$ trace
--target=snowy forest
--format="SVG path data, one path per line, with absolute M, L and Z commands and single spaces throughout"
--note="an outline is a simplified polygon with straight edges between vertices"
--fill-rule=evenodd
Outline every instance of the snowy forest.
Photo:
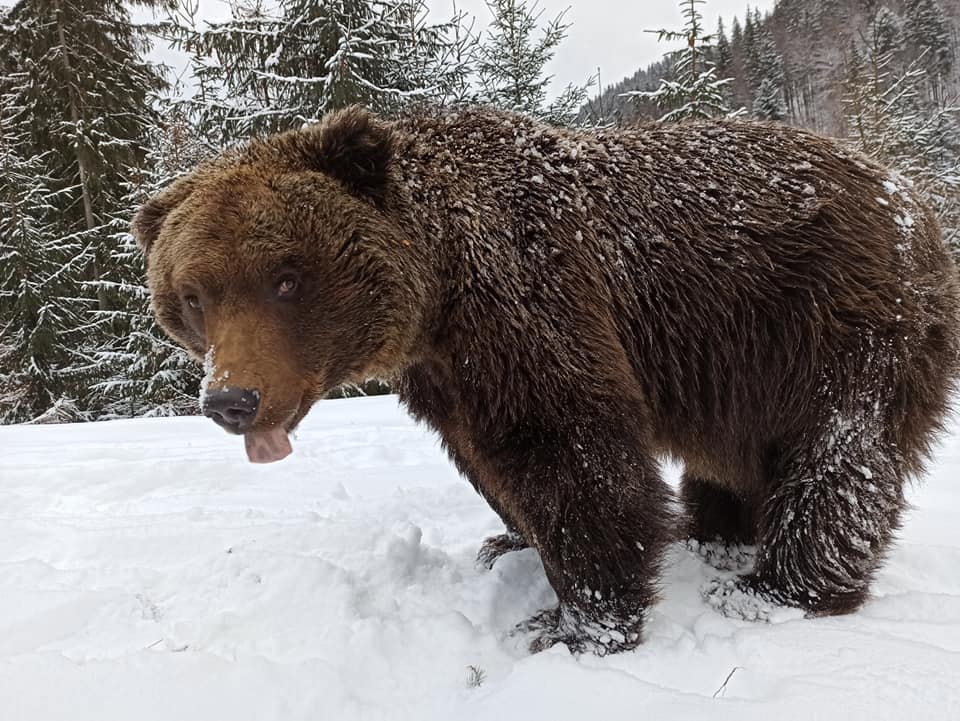
M 298 127 L 338 108 L 359 102 L 390 118 L 426 105 L 452 107 L 480 103 L 530 114 L 557 125 L 597 126 L 731 116 L 788 122 L 835 136 L 910 176 L 938 211 L 949 241 L 960 247 L 960 116 L 960 6 L 943 0 L 781 0 L 767 17 L 750 10 L 715 29 L 703 27 L 701 0 L 680 1 L 681 26 L 657 31 L 667 53 L 662 61 L 613 86 L 554 86 L 546 69 L 570 28 L 564 16 L 546 17 L 532 0 L 489 0 L 483 27 L 465 13 L 435 18 L 423 0 L 238 0 L 231 3 L 232 19 L 214 24 L 201 19 L 197 0 L 139 0 L 151 22 L 134 23 L 130 4 L 112 0 L 25 0 L 0 9 L 0 423 L 72 421 L 195 412 L 199 369 L 154 326 L 143 281 L 143 263 L 128 231 L 130 217 L 140 202 L 205 158 L 255 135 Z M 185 68 L 168 68 L 149 61 L 150 47 L 161 43 L 182 55 Z

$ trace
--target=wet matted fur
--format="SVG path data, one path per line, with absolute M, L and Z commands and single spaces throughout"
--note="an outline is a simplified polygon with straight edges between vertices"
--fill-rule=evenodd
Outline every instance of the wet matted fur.
M 484 545 L 483 562 L 528 543 L 537 549 L 561 604 L 527 622 L 536 649 L 562 640 L 574 650 L 619 651 L 640 643 L 644 614 L 656 597 L 657 566 L 679 520 L 694 538 L 758 543 L 756 568 L 743 586 L 815 614 L 845 613 L 860 606 L 902 516 L 904 482 L 919 471 L 944 418 L 958 366 L 958 288 L 956 271 L 932 216 L 905 181 L 830 141 L 780 125 L 710 122 L 592 131 L 559 130 L 513 114 L 485 110 L 428 114 L 388 123 L 353 107 L 309 128 L 250 143 L 199 168 L 144 205 L 133 228 L 147 254 L 154 307 L 163 327 L 198 357 L 216 346 L 218 368 L 262 395 L 256 425 L 293 428 L 317 399 L 340 384 L 377 376 L 392 380 L 411 413 L 438 431 L 455 464 L 503 519 L 510 533 Z M 682 519 L 672 518 L 671 492 L 659 475 L 657 458 L 666 453 L 684 462 Z M 280 272 L 299 277 L 297 297 L 280 303 L 269 291 Z M 184 302 L 187 293 L 202 298 L 201 311 Z

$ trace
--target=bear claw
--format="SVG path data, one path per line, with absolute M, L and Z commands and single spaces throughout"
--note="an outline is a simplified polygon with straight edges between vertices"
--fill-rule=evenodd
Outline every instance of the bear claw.
M 796 611 L 802 614 L 802 610 L 797 608 L 781 594 L 772 589 L 752 575 L 746 575 L 733 578 L 716 578 L 706 583 L 701 589 L 701 596 L 711 607 L 726 617 L 755 622 L 769 623 L 785 611 L 789 617 L 794 615 L 789 611 Z
M 566 645 L 570 653 L 576 655 L 589 652 L 599 656 L 630 650 L 639 645 L 641 639 L 637 624 L 639 616 L 633 617 L 626 624 L 608 619 L 588 620 L 579 612 L 558 607 L 541 611 L 515 627 L 511 635 L 533 635 L 527 647 L 532 655 L 548 649 L 559 643 Z
M 489 537 L 483 541 L 477 554 L 475 562 L 477 567 L 482 570 L 491 570 L 499 558 L 507 553 L 524 549 L 529 546 L 520 536 L 514 533 L 509 532 Z
M 704 562 L 717 570 L 724 571 L 749 572 L 754 566 L 756 551 L 756 546 L 731 543 L 727 544 L 721 541 L 702 541 L 692 538 L 685 542 L 685 547 L 700 558 Z

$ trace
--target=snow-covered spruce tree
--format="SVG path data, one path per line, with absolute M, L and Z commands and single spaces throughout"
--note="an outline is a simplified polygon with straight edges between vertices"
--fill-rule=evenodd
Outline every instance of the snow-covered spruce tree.
M 745 14 L 742 39 L 747 64 L 751 63 L 753 50 L 755 46 L 755 37 L 757 24 L 761 21 L 758 11 L 756 14 L 748 7 Z
M 466 99 L 471 40 L 461 33 L 460 16 L 442 23 L 428 22 L 426 0 L 331 0 L 321 3 L 311 0 L 281 0 L 273 6 L 258 2 L 234 8 L 234 19 L 199 30 L 175 18 L 162 29 L 174 46 L 195 56 L 205 78 L 209 80 L 212 98 L 203 102 L 205 119 L 218 118 L 229 140 L 290 128 L 319 119 L 324 113 L 358 102 L 380 113 L 392 116 L 411 104 Z
M 733 55 L 731 46 L 726 34 L 722 18 L 718 20 L 718 26 L 715 39 L 712 56 L 716 71 L 720 76 L 725 77 L 731 74 L 733 63 Z
M 741 47 L 743 42 L 743 33 L 741 25 L 738 18 L 734 16 L 731 26 L 731 42 L 734 47 Z
M 896 44 L 891 42 L 879 12 L 872 23 L 863 48 L 856 54 L 845 84 L 844 105 L 848 138 L 860 151 L 899 171 L 912 180 L 936 210 L 948 241 L 960 254 L 960 108 L 941 107 L 924 100 L 918 90 L 927 74 L 922 55 L 903 71 L 895 71 Z
M 453 19 L 438 23 L 430 22 L 426 0 L 369 0 L 354 7 L 337 7 L 336 3 L 327 3 L 328 21 L 336 37 L 323 66 L 327 77 L 317 98 L 306 97 L 306 101 L 314 100 L 315 108 L 308 120 L 318 119 L 324 113 L 360 101 L 382 115 L 393 116 L 413 105 L 428 103 L 441 104 L 470 99 L 466 90 L 470 71 L 471 51 L 469 38 L 461 34 L 462 14 L 457 13 Z M 309 38 L 295 22 L 290 25 L 295 37 Z M 285 12 L 285 17 L 300 18 L 298 10 Z M 296 0 L 295 5 L 310 4 L 309 0 Z
M 878 51 L 884 53 L 897 53 L 903 48 L 903 24 L 900 18 L 891 10 L 885 6 L 879 6 L 876 10 L 869 28 L 869 34 L 873 36 L 873 41 Z
M 471 79 L 476 61 L 477 41 L 470 31 L 467 14 L 455 9 L 453 17 L 440 23 L 428 22 L 429 8 L 425 0 L 407 0 L 386 11 L 396 32 L 392 39 L 394 49 L 386 58 L 385 76 L 387 89 L 394 88 L 395 92 L 387 92 L 383 97 L 384 107 L 380 110 L 389 114 L 401 111 L 412 104 L 423 103 L 456 106 L 477 102 L 477 91 L 472 86 Z
M 954 60 L 949 23 L 937 0 L 903 0 L 904 16 L 904 34 L 908 44 L 916 54 L 913 59 L 919 59 L 922 54 L 922 65 L 931 76 L 927 78 L 935 93 L 939 81 L 950 72 Z
M 0 87 L 13 111 L 9 121 L 23 130 L 22 147 L 26 155 L 43 155 L 43 175 L 48 181 L 50 203 L 55 212 L 49 215 L 42 232 L 47 249 L 58 248 L 77 272 L 61 277 L 74 283 L 59 295 L 74 304 L 89 304 L 86 316 L 54 305 L 49 309 L 74 324 L 64 334 L 75 338 L 69 365 L 56 369 L 64 384 L 64 394 L 74 398 L 79 409 L 87 409 L 89 387 L 96 382 L 101 369 L 95 360 L 96 349 L 127 331 L 118 312 L 123 303 L 119 289 L 137 270 L 116 264 L 112 250 L 117 228 L 127 225 L 130 206 L 125 202 L 127 174 L 143 164 L 153 94 L 165 85 L 159 69 L 141 58 L 148 48 L 145 31 L 132 26 L 126 5 L 120 1 L 65 0 L 21 0 L 6 14 L 1 44 L 10 44 L 22 60 L 17 73 L 4 73 Z
M 177 127 L 187 128 L 195 146 L 191 151 L 200 158 L 213 155 L 230 144 L 229 131 L 225 121 L 234 105 L 223 99 L 223 71 L 211 58 L 208 50 L 201 41 L 200 24 L 200 0 L 176 0 L 168 10 L 167 20 L 157 25 L 155 31 L 178 47 L 188 58 L 188 65 L 161 102 L 163 108 L 160 112 L 165 127 L 171 122 Z M 156 136 L 161 143 L 171 139 L 170 133 L 162 132 Z M 169 149 L 174 153 L 185 152 L 177 149 L 181 144 L 174 142 Z M 166 159 L 157 162 L 169 163 Z M 155 147 L 152 155 L 156 157 Z M 189 144 L 182 144 L 185 149 Z
M 446 25 L 447 35 L 445 40 L 430 57 L 431 66 L 436 77 L 434 84 L 439 91 L 431 96 L 430 101 L 454 107 L 479 103 L 478 91 L 473 81 L 476 70 L 479 42 L 473 31 L 475 18 L 457 9 L 454 3 L 454 14 Z
M 727 116 L 740 113 L 730 109 L 728 88 L 732 78 L 718 78 L 708 51 L 712 37 L 702 34 L 703 24 L 699 6 L 704 5 L 706 0 L 682 0 L 680 4 L 682 14 L 685 19 L 683 31 L 672 31 L 663 29 L 656 31 L 659 40 L 686 41 L 686 48 L 671 53 L 667 56 L 673 64 L 671 77 L 660 80 L 660 85 L 655 91 L 634 91 L 622 94 L 627 97 L 654 101 L 661 111 L 665 111 L 659 120 L 666 122 Z
M 296 123 L 314 121 L 329 111 L 355 103 L 373 106 L 378 91 L 386 86 L 385 50 L 395 29 L 383 27 L 380 22 L 384 6 L 363 0 L 335 0 L 325 3 L 317 3 L 312 0 L 288 0 L 280 3 L 283 13 L 282 39 L 273 63 L 266 69 L 270 78 L 281 87 L 291 120 Z
M 78 329 L 86 310 L 86 302 L 73 298 L 81 266 L 74 259 L 83 256 L 76 244 L 65 243 L 45 232 L 57 213 L 50 181 L 45 175 L 46 158 L 41 155 L 26 157 L 19 151 L 26 146 L 23 136 L 12 124 L 11 117 L 18 115 L 7 97 L 0 97 L 0 423 L 28 422 L 37 418 L 59 401 L 70 404 L 72 392 L 68 377 L 63 371 L 72 362 L 72 346 L 78 342 Z
M 201 128 L 214 144 L 225 146 L 251 135 L 273 132 L 290 127 L 283 95 L 288 90 L 274 82 L 266 73 L 274 64 L 280 42 L 281 20 L 260 0 L 243 3 L 231 3 L 232 19 L 216 23 L 199 23 L 199 3 L 194 0 L 178 0 L 166 23 L 160 25 L 158 32 L 174 49 L 184 52 L 190 59 L 190 70 L 197 83 L 198 93 L 180 101 L 197 127 Z
M 179 346 L 169 340 L 155 322 L 150 307 L 148 292 L 140 275 L 116 288 L 123 299 L 120 310 L 115 311 L 126 331 L 98 349 L 94 355 L 102 370 L 102 379 L 91 387 L 91 403 L 98 409 L 99 417 L 144 416 L 170 416 L 196 412 L 201 370 Z M 178 177 L 189 171 L 210 154 L 207 142 L 189 120 L 183 105 L 164 99 L 156 126 L 150 132 L 151 141 L 142 173 L 132 178 L 127 200 L 129 207 L 136 207 Z M 112 261 L 133 270 L 144 266 L 142 254 L 125 226 L 116 229 Z
M 786 110 L 783 91 L 784 79 L 783 62 L 770 30 L 757 13 L 753 25 L 753 41 L 748 53 L 748 70 L 752 85 L 755 89 L 752 110 L 753 117 L 768 120 L 783 120 L 786 114 Z
M 782 89 L 782 85 L 777 83 L 773 78 L 766 77 L 761 82 L 754 99 L 752 110 L 753 117 L 766 120 L 783 120 L 786 114 L 786 109 Z
M 542 11 L 536 2 L 529 4 L 523 0 L 487 0 L 487 5 L 492 17 L 478 52 L 477 73 L 481 90 L 479 100 L 494 107 L 525 113 L 556 125 L 567 125 L 573 122 L 587 98 L 587 86 L 569 84 L 555 100 L 548 102 L 548 92 L 552 77 L 545 73 L 545 68 L 566 36 L 569 24 L 564 22 L 565 11 L 551 20 L 540 30 Z

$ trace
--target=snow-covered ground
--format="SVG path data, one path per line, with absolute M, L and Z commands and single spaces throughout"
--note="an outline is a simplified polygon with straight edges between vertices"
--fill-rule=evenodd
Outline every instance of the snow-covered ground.
M 672 548 L 662 593 L 640 650 L 607 658 L 571 657 L 563 645 L 530 657 L 508 630 L 553 599 L 536 554 L 529 550 L 504 556 L 490 573 L 475 570 L 473 559 L 480 540 L 500 529 L 494 515 L 450 466 L 432 434 L 409 421 L 392 397 L 322 402 L 302 425 L 292 458 L 269 467 L 248 464 L 240 440 L 226 435 L 206 419 L 144 420 L 66 426 L 0 427 L 0 720 L 191 721 L 407 719 L 418 721 L 609 719 L 908 720 L 938 721 L 960 718 L 960 434 L 945 441 L 929 479 L 910 493 L 915 509 L 875 587 L 875 597 L 858 614 L 839 618 L 754 624 L 721 617 L 700 599 L 700 587 L 719 573 L 683 546 Z M 480 686 L 468 684 L 472 666 L 484 673 Z

